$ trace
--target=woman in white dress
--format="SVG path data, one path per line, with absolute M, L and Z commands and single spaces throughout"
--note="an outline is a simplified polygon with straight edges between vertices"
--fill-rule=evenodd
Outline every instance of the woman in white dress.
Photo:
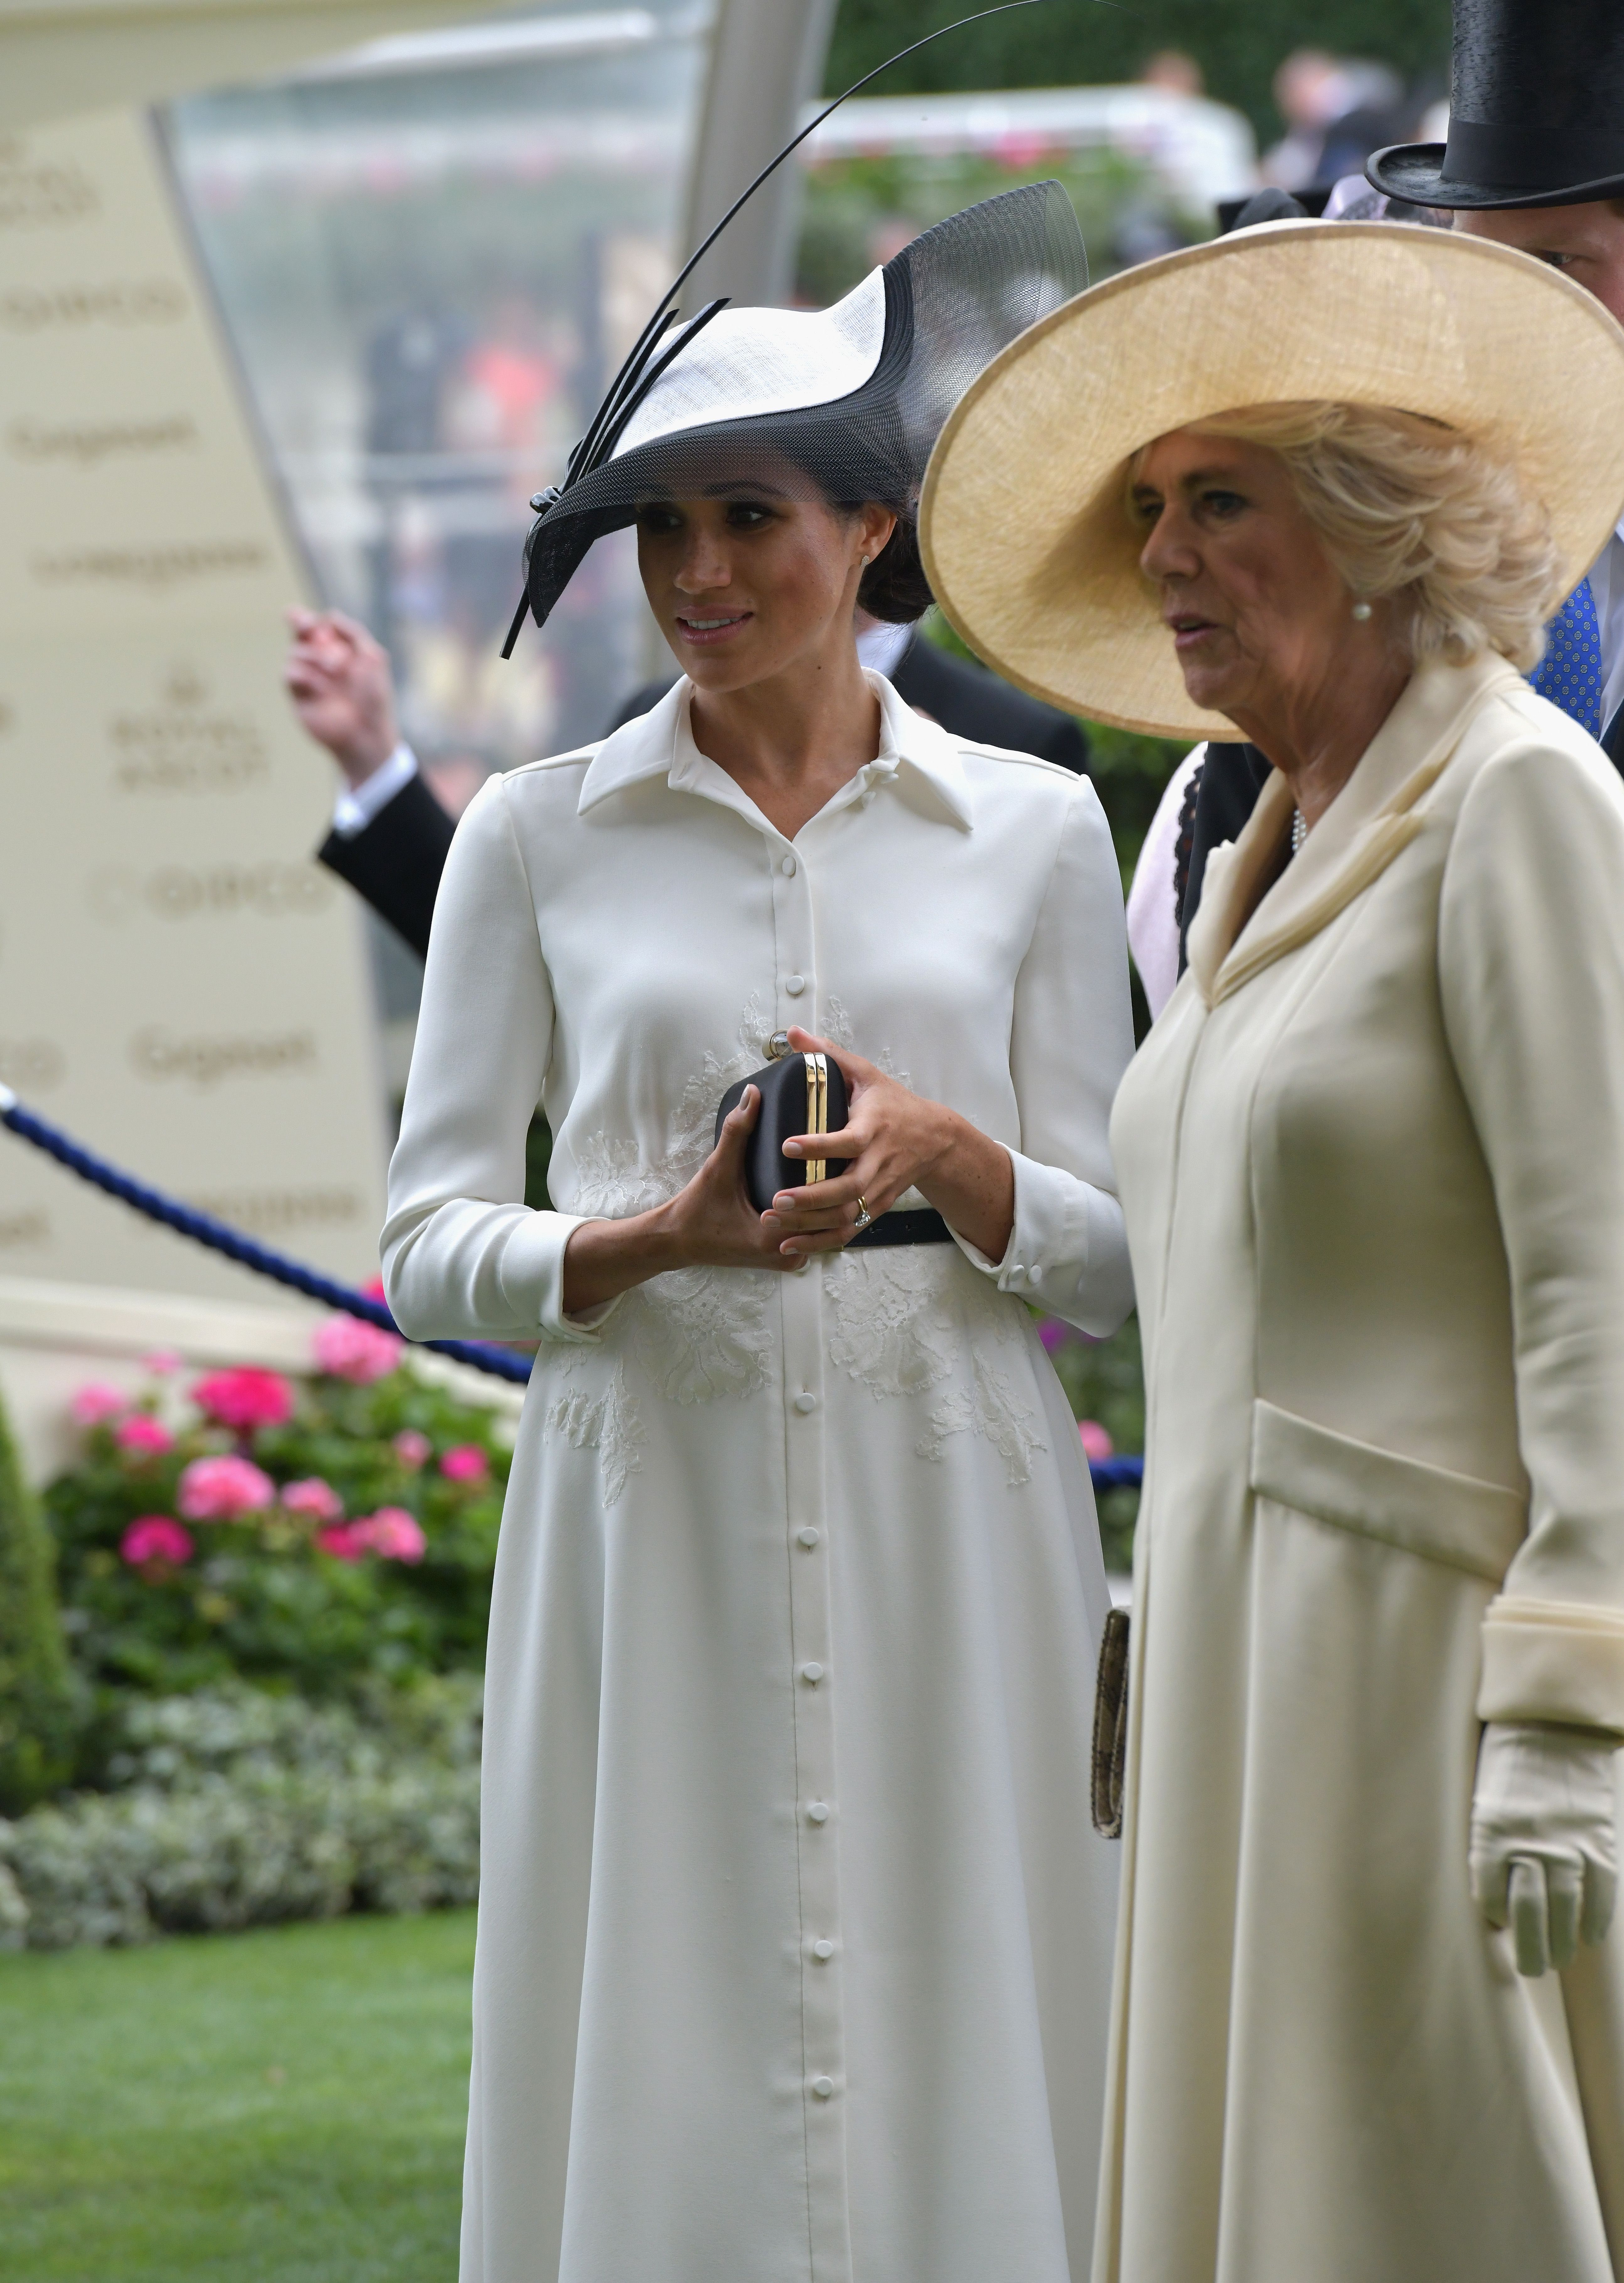
M 732 312 L 694 338 L 624 431 L 620 507 L 599 482 L 577 522 L 634 512 L 648 598 L 688 678 L 607 742 L 493 779 L 458 828 L 438 905 L 383 1251 L 390 1304 L 412 1334 L 540 1338 L 503 1519 L 489 1647 L 480 1913 L 462 2274 L 464 2283 L 1076 2283 L 1088 2265 L 1102 2100 L 1115 1870 L 1088 1818 L 1092 1671 L 1107 1600 L 1087 1469 L 1028 1303 L 1108 1334 L 1132 1297 L 1105 1128 L 1131 1042 L 1120 880 L 1093 790 L 1054 766 L 953 740 L 857 663 L 853 606 L 915 616 L 921 604 L 908 492 L 965 368 L 1072 284 L 1052 189 L 1015 194 L 933 230 L 829 313 Z M 719 1096 L 762 1064 L 774 1038 L 837 1061 L 852 1100 L 823 1186 L 755 1210 L 742 1179 L 754 1089 L 711 1146 Z M 551 506 L 532 546 L 530 596 L 541 612 L 585 548 Z M 525 1129 L 539 1099 L 555 1135 L 548 1212 L 523 1205 Z M 982 292 L 955 304 L 965 248 Z

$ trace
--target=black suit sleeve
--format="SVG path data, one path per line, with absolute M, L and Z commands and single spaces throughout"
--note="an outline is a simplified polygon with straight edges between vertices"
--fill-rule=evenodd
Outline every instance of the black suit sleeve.
M 1605 729 L 1600 741 L 1604 750 L 1620 774 L 1624 774 L 1624 708 L 1620 708 Z
M 434 798 L 420 775 L 414 775 L 359 833 L 346 838 L 332 832 L 318 852 L 318 860 L 350 884 L 422 957 L 426 955 L 436 895 L 455 830 L 455 822 Z
M 1254 745 L 1209 741 L 1196 790 L 1186 884 L 1179 913 L 1179 973 L 1185 972 L 1188 928 L 1199 907 L 1208 857 L 1215 847 L 1239 838 L 1271 771 L 1271 765 Z
M 1080 726 L 1070 717 L 1017 690 L 984 668 L 967 663 L 917 635 L 890 680 L 904 701 L 935 718 L 947 730 L 969 741 L 1037 755 L 1079 774 L 1087 774 L 1088 747 Z

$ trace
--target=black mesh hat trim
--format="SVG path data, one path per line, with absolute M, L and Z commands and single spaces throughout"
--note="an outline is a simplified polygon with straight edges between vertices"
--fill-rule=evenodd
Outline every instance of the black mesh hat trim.
M 1062 186 L 1048 181 L 1003 193 L 926 230 L 883 267 L 884 316 L 880 352 L 871 374 L 847 394 L 807 407 L 698 424 L 608 458 L 548 502 L 524 547 L 526 596 L 536 622 L 543 625 L 593 542 L 634 521 L 640 502 L 703 483 L 784 484 L 786 478 L 833 502 L 874 500 L 905 509 L 916 499 L 931 448 L 951 408 L 988 362 L 1014 337 L 1086 284 L 1086 260 L 1076 217 Z

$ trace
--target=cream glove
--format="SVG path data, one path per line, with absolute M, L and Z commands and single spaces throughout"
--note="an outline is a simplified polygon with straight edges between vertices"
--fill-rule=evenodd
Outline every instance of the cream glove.
M 1484 1729 L 1478 1765 L 1470 1832 L 1469 1863 L 1472 1897 L 1490 1927 L 1511 1926 L 1518 1972 L 1530 1977 L 1572 1964 L 1580 1942 L 1597 1944 L 1605 1938 L 1612 1917 L 1617 1885 L 1615 1745 L 1595 1731 L 1542 1724 L 1490 1722 Z

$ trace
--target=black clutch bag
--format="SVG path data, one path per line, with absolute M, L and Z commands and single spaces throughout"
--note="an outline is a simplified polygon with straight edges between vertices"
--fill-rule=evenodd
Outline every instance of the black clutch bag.
M 818 1183 L 829 1177 L 830 1161 L 814 1158 L 790 1160 L 784 1156 L 782 1145 L 789 1139 L 842 1130 L 848 1120 L 848 1096 L 841 1069 L 826 1055 L 789 1053 L 733 1085 L 722 1097 L 715 1124 L 718 1139 L 725 1118 L 739 1103 L 747 1087 L 758 1087 L 761 1099 L 757 1123 L 748 1139 L 745 1171 L 747 1191 L 758 1211 L 766 1212 L 779 1191 Z M 842 1172 L 844 1161 L 835 1160 L 833 1171 Z

